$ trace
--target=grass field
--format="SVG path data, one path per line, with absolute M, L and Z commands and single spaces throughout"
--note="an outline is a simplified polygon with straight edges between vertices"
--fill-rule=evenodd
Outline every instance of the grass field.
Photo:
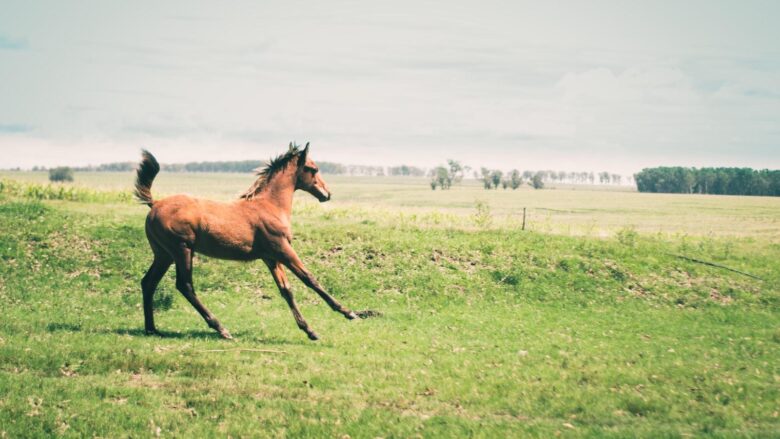
M 527 208 L 527 229 L 540 232 L 577 236 L 608 237 L 628 228 L 644 233 L 682 238 L 686 235 L 709 237 L 744 237 L 780 242 L 780 198 L 666 194 L 640 194 L 624 186 L 568 186 L 537 191 L 525 186 L 518 190 L 484 190 L 478 182 L 468 180 L 449 191 L 431 191 L 426 179 L 390 177 L 352 177 L 328 176 L 327 181 L 335 195 L 332 201 L 317 208 L 333 216 L 395 223 L 411 219 L 416 225 L 466 228 L 473 223 L 476 203 L 481 202 L 489 207 L 492 218 L 491 225 L 503 228 L 516 228 L 522 225 L 522 209 Z M 247 174 L 162 173 L 155 182 L 155 194 L 187 193 L 223 200 L 233 199 L 251 184 L 253 177 Z M 75 185 L 96 189 L 129 191 L 134 180 L 131 173 L 77 173 Z M 47 184 L 48 173 L 43 172 L 0 172 L 0 178 Z M 317 202 L 305 194 L 298 194 L 299 205 L 310 208 Z
M 471 184 L 433 193 L 424 180 L 328 178 L 335 201 L 320 205 L 300 196 L 294 211 L 295 248 L 330 293 L 352 308 L 378 310 L 382 316 L 347 322 L 296 281 L 293 285 L 303 313 L 323 340 L 312 343 L 298 330 L 263 264 L 226 262 L 198 256 L 195 263 L 195 287 L 205 303 L 237 338 L 235 342 L 220 341 L 173 287 L 173 274 L 167 274 L 156 297 L 157 323 L 165 338 L 144 336 L 139 281 L 151 259 L 142 227 L 147 208 L 126 202 L 41 200 L 0 193 L 0 371 L 0 437 L 96 436 L 105 437 L 510 437 L 780 437 L 780 240 L 780 200 L 764 198 L 637 194 L 633 192 L 563 188 L 548 190 L 486 191 Z M 161 174 L 154 187 L 155 194 L 183 191 L 226 199 L 248 186 L 252 178 L 245 175 Z M 124 190 L 132 183 L 130 174 L 76 174 L 78 185 L 107 190 Z M 678 258 L 676 254 L 709 261 L 759 276 L 764 281 Z M 45 174 L 3 173 L 0 177 L 43 182 Z M 527 231 L 519 230 L 521 208 L 529 210 Z

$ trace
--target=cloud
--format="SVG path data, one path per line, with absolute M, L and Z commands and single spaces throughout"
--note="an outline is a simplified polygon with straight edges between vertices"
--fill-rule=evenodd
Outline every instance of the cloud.
M 0 34 L 0 50 L 21 50 L 28 49 L 29 45 L 26 39 L 10 37 L 5 35 Z
M 158 2 L 141 9 L 100 3 L 88 5 L 94 20 L 83 21 L 82 9 L 53 2 L 51 12 L 0 15 L 0 30 L 23 38 L 0 37 L 0 49 L 20 50 L 35 42 L 35 50 L 0 53 L 4 90 L 0 107 L 0 121 L 25 122 L 35 127 L 7 123 L 0 131 L 0 148 L 18 144 L 26 137 L 41 141 L 25 152 L 27 163 L 135 159 L 138 146 L 152 146 L 161 157 L 196 159 L 267 157 L 291 139 L 312 139 L 324 159 L 354 163 L 393 162 L 432 166 L 451 156 L 474 165 L 571 168 L 583 166 L 613 170 L 633 170 L 659 163 L 695 164 L 705 160 L 779 167 L 780 55 L 774 44 L 777 33 L 768 10 L 731 4 L 708 8 L 670 7 L 654 3 L 639 7 L 616 2 L 607 8 L 564 6 L 530 7 L 522 2 L 498 5 L 460 4 L 444 10 L 432 3 L 389 4 L 311 4 L 304 8 L 288 2 L 256 2 L 238 10 L 205 3 L 194 9 Z M 0 166 L 23 164 L 20 154 L 0 154 Z M 62 155 L 45 153 L 48 147 Z
M 33 129 L 31 126 L 22 124 L 6 123 L 0 123 L 0 133 L 7 134 L 14 134 L 31 132 Z
M 631 67 L 618 74 L 607 68 L 601 68 L 593 69 L 579 73 L 567 73 L 555 86 L 563 93 L 565 100 L 576 101 L 589 100 L 608 103 L 647 102 L 678 104 L 682 101 L 688 101 L 694 98 L 694 91 L 690 79 L 678 68 L 657 66 L 659 67 Z

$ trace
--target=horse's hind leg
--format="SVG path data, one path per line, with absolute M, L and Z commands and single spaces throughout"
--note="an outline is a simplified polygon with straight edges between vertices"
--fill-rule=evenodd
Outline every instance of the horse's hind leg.
M 159 334 L 155 327 L 153 315 L 153 296 L 160 281 L 167 271 L 173 262 L 169 255 L 161 253 L 156 253 L 154 260 L 146 274 L 141 281 L 143 296 L 143 301 L 145 324 L 145 330 L 147 334 Z
M 231 334 L 224 328 L 213 314 L 203 305 L 195 294 L 194 287 L 192 280 L 192 267 L 193 251 L 189 248 L 182 244 L 177 250 L 174 255 L 174 259 L 176 266 L 176 287 L 199 313 L 210 327 L 216 330 L 224 339 L 232 339 Z

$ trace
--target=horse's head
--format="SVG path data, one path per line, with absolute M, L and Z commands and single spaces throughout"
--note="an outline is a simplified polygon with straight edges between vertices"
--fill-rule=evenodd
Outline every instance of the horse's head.
M 296 180 L 296 190 L 301 189 L 311 194 L 321 202 L 329 201 L 331 197 L 331 193 L 323 179 L 315 162 L 308 157 L 309 147 L 309 143 L 307 142 L 304 149 L 300 152 L 298 156 Z

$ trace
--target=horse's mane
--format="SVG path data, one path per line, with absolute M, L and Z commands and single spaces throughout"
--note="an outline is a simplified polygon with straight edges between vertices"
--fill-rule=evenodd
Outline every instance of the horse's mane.
M 298 156 L 301 152 L 300 146 L 294 143 L 290 143 L 289 148 L 287 152 L 271 159 L 262 166 L 255 170 L 256 180 L 249 189 L 240 196 L 241 199 L 252 199 L 265 188 L 270 180 L 276 173 L 285 168 L 292 159 Z

